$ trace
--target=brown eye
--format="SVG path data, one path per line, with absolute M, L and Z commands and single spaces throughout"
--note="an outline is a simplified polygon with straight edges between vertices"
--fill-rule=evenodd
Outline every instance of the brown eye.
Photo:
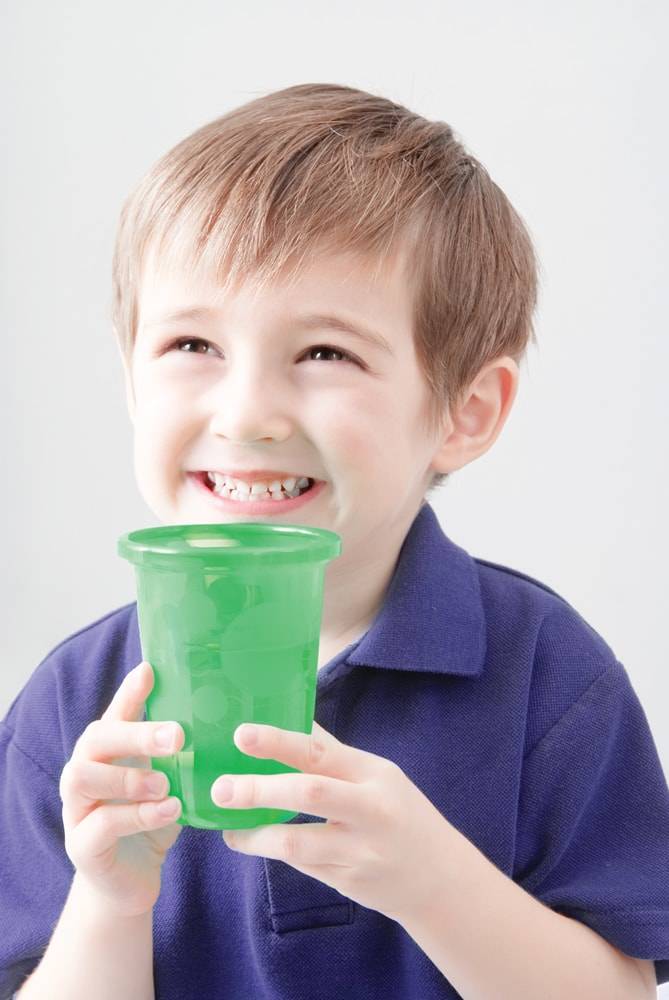
M 172 344 L 172 347 L 181 351 L 182 346 L 186 344 L 192 344 L 205 345 L 205 349 L 211 346 L 207 341 L 197 338 L 181 338 Z M 197 351 L 197 349 L 193 350 L 189 349 L 187 353 L 202 353 Z
M 307 353 L 310 355 L 316 352 L 328 354 L 338 354 L 342 358 L 355 364 L 359 364 L 354 357 L 347 352 L 325 345 L 317 345 L 310 348 Z

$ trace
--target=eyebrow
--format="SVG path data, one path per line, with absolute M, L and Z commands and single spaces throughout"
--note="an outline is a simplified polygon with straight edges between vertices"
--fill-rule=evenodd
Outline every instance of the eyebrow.
M 300 328 L 306 330 L 321 328 L 326 328 L 345 333 L 357 338 L 370 346 L 378 348 L 392 356 L 393 351 L 386 339 L 378 332 L 357 322 L 353 323 L 341 316 L 331 313 L 307 313 L 292 317 L 290 322 Z M 198 306 L 189 308 L 179 309 L 153 317 L 141 325 L 147 328 L 184 320 L 200 321 L 209 319 L 217 315 L 217 311 L 210 307 Z

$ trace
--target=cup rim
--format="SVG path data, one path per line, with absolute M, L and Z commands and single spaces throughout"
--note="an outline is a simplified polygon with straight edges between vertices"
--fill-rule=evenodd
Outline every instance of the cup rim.
M 174 567 L 174 557 L 192 562 L 193 566 L 219 568 L 238 563 L 250 554 L 263 559 L 264 563 L 324 562 L 335 558 L 341 553 L 341 537 L 333 531 L 308 525 L 290 524 L 270 524 L 263 522 L 246 522 L 242 523 L 205 523 L 164 525 L 134 530 L 124 534 L 117 540 L 117 554 L 134 564 Z M 219 543 L 199 545 L 191 543 L 206 540 L 207 536 L 218 536 Z M 223 540 L 232 543 L 220 545 Z

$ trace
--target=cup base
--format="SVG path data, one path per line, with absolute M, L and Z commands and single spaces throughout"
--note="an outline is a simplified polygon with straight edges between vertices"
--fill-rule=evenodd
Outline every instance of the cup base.
M 210 821 L 187 812 L 180 815 L 176 822 L 183 826 L 192 826 L 196 828 L 218 830 L 253 828 L 259 826 L 287 822 L 300 814 L 292 811 L 264 808 L 266 809 L 227 810 L 221 809 L 221 816 L 215 821 Z

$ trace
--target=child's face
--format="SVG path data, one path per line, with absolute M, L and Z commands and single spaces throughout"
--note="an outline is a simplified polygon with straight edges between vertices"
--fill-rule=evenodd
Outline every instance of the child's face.
M 251 284 L 223 299 L 213 284 L 164 277 L 148 263 L 141 292 L 137 337 L 130 368 L 126 365 L 129 406 L 135 429 L 135 471 L 142 497 L 163 523 L 248 522 L 299 523 L 330 529 L 342 535 L 342 553 L 354 558 L 390 543 L 400 544 L 420 505 L 434 470 L 431 464 L 441 440 L 428 440 L 422 426 L 428 401 L 427 388 L 416 359 L 411 332 L 411 303 L 398 256 L 376 282 L 354 257 L 318 257 L 292 286 L 278 284 L 254 297 Z M 223 512 L 215 496 L 204 491 L 190 476 L 196 471 L 283 470 L 325 481 L 325 488 L 292 514 L 282 512 L 280 500 L 267 515 Z M 323 325 L 309 330 L 299 327 L 297 316 L 308 313 L 335 313 L 378 331 L 388 343 L 390 353 Z M 160 315 L 196 306 L 211 306 L 219 311 L 208 318 L 153 325 Z M 322 345 L 353 354 L 361 363 L 312 350 Z M 178 348 L 173 343 L 179 338 L 205 340 Z

